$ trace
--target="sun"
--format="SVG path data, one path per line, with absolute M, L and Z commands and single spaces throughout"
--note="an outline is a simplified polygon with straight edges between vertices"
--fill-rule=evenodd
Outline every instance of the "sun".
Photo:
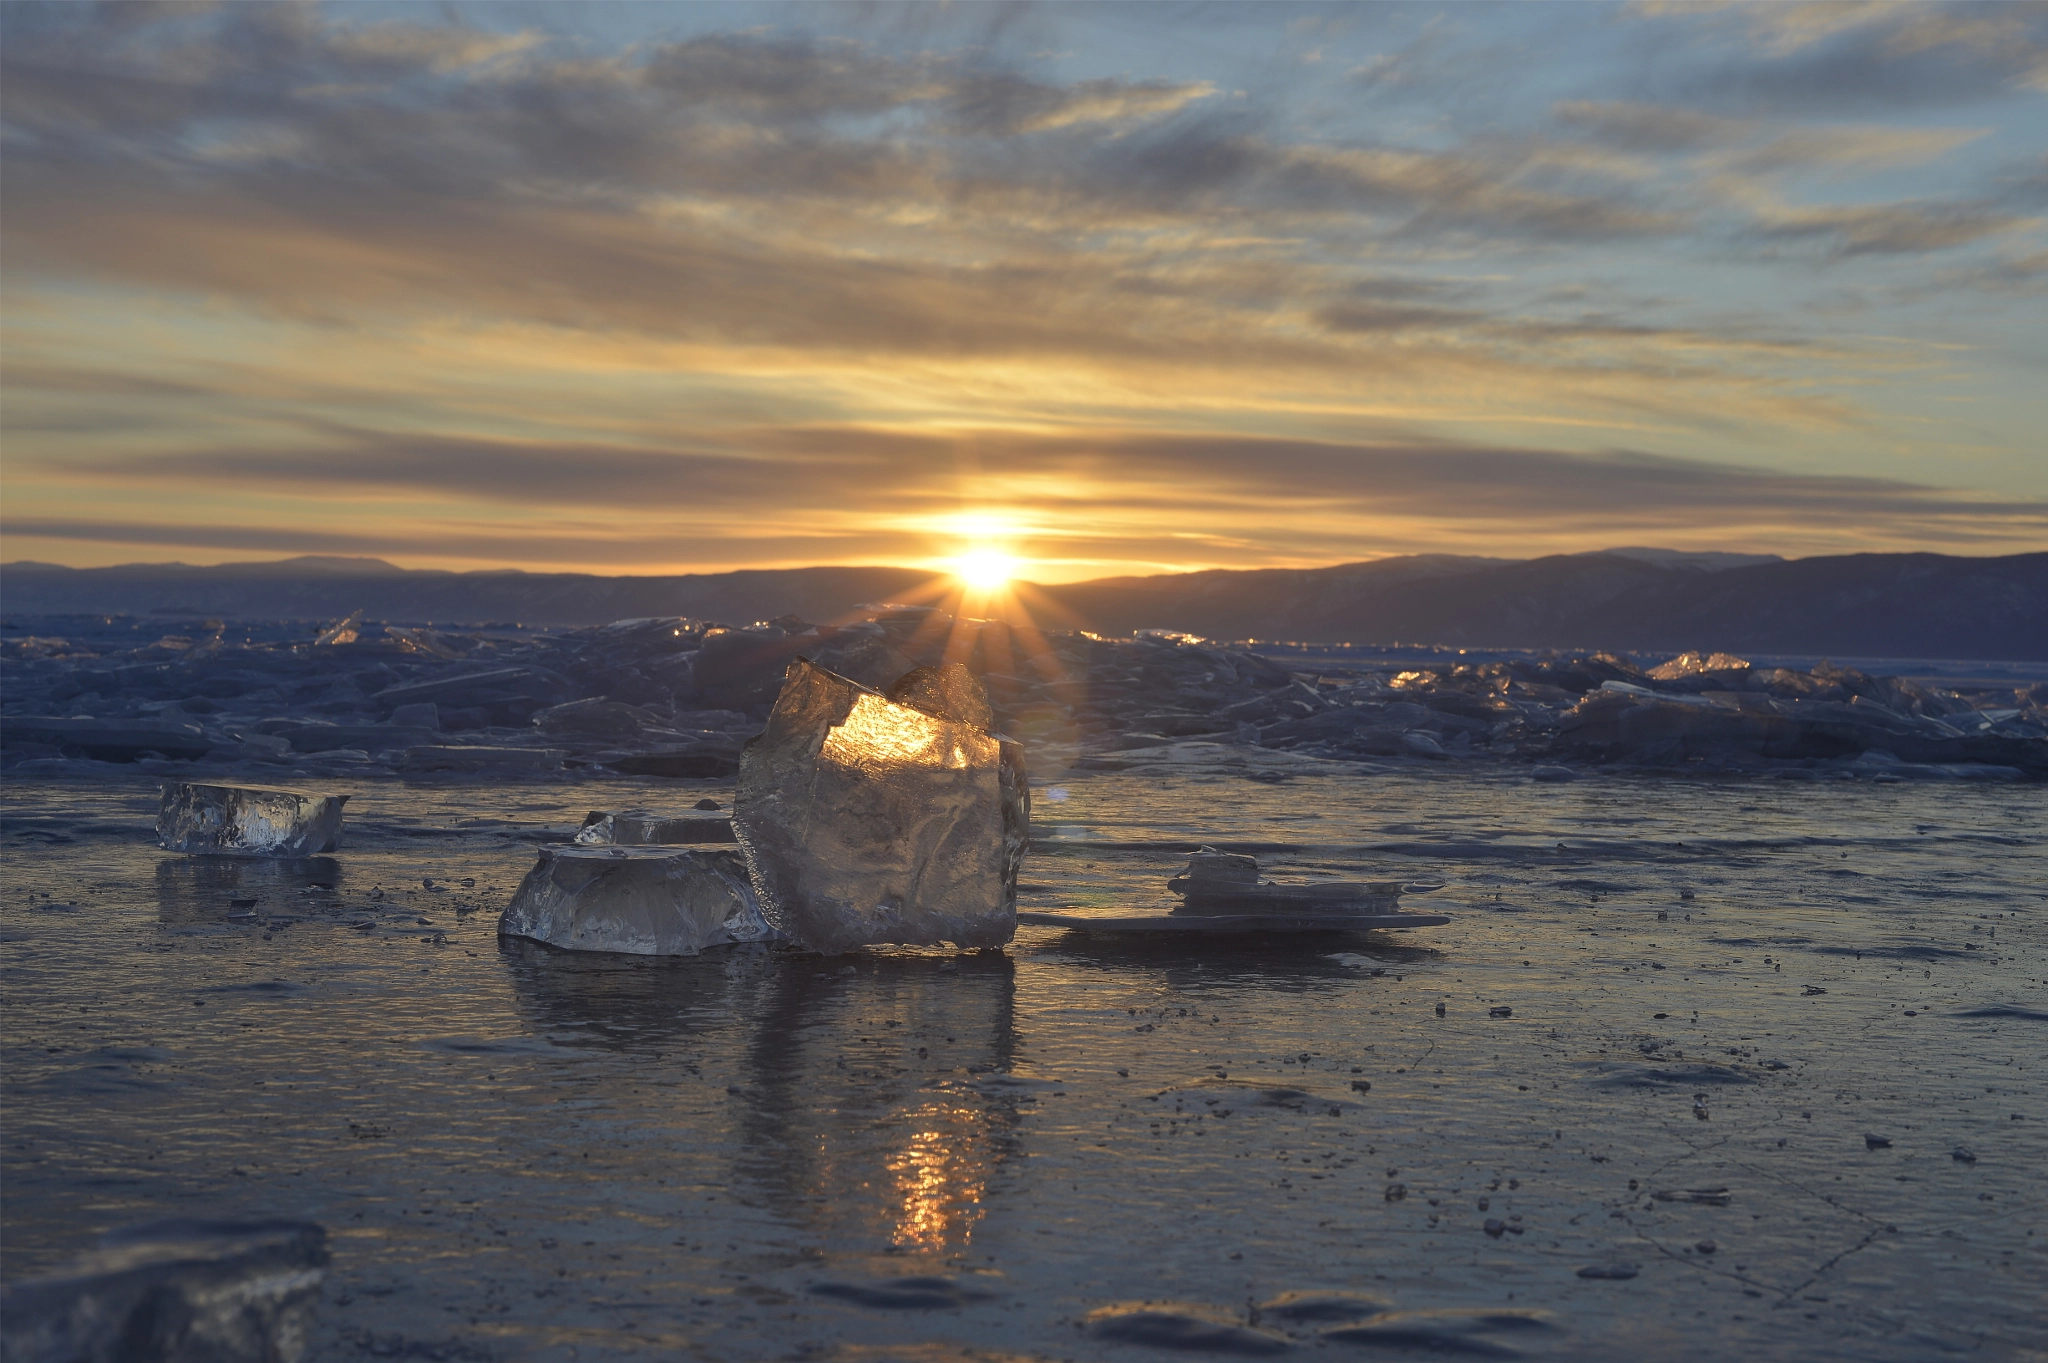
M 970 587 L 983 591 L 994 591 L 1006 585 L 1015 574 L 1018 564 L 1017 559 L 993 549 L 983 548 L 964 553 L 955 561 L 954 572 L 961 581 Z

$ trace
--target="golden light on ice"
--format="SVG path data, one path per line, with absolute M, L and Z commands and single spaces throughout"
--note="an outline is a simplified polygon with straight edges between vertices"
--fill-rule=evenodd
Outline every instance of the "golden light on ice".
M 879 695 L 867 694 L 859 696 L 844 722 L 829 730 L 821 751 L 823 758 L 843 764 L 884 770 L 897 766 L 915 766 L 965 770 L 971 758 L 992 759 L 994 740 L 968 732 L 965 726 L 934 720 L 920 712 L 896 704 Z M 992 750 L 970 754 L 965 744 L 974 744 Z
M 888 1161 L 897 1202 L 894 1240 L 901 1245 L 929 1248 L 970 1244 L 975 1223 L 981 1219 L 991 1157 L 982 1113 L 973 1108 L 935 1105 L 907 1115 L 918 1126 L 906 1147 Z

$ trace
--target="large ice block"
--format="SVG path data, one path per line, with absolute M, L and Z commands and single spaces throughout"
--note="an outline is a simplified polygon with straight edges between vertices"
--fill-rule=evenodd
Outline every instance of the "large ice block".
M 915 669 L 891 688 L 894 700 L 799 658 L 791 664 L 765 730 L 743 748 L 733 820 L 768 921 L 805 947 L 835 953 L 875 943 L 999 946 L 1014 936 L 1017 876 L 1028 841 L 1029 799 L 1020 747 L 989 732 L 987 696 L 965 668 Z
M 334 850 L 348 796 L 313 795 L 286 790 L 166 781 L 163 785 L 157 832 L 159 844 L 167 850 L 199 854 L 295 858 Z
M 10 1283 L 0 1299 L 0 1356 L 8 1360 L 147 1360 L 151 1363 L 295 1363 L 306 1354 L 328 1259 L 323 1228 L 303 1222 L 176 1221 L 155 1223 L 109 1234 L 96 1249 L 60 1274 Z
M 709 947 L 774 939 L 778 935 L 764 920 L 742 856 L 738 851 L 712 848 L 571 846 L 542 848 L 539 861 L 519 886 L 500 920 L 500 935 L 529 938 L 564 949 L 661 956 L 694 956 Z

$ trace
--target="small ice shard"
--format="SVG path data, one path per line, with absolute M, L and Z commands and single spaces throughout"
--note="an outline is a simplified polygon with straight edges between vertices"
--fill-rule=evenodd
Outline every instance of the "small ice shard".
M 591 811 L 574 837 L 575 844 L 589 846 L 618 846 L 728 844 L 736 842 L 730 815 L 693 810 L 679 815 L 663 815 L 642 811 Z
M 156 829 L 159 845 L 167 850 L 209 855 L 298 858 L 334 850 L 348 796 L 311 795 L 287 790 L 190 783 L 165 782 Z
M 1324 882 L 1301 884 L 1279 884 L 1261 880 L 1258 862 L 1249 855 L 1223 853 L 1205 846 L 1191 855 L 1186 871 L 1168 881 L 1168 889 L 1183 896 L 1182 913 L 1237 915 L 1268 913 L 1298 914 L 1323 912 L 1356 915 L 1398 913 L 1402 882 Z
M 423 745 L 391 750 L 378 756 L 401 770 L 409 772 L 445 771 L 479 773 L 502 773 L 547 772 L 561 770 L 564 754 L 561 749 L 454 745 Z
M 64 1273 L 9 1283 L 0 1304 L 0 1356 L 10 1360 L 150 1360 L 154 1363 L 295 1363 L 306 1355 L 328 1259 L 323 1228 L 304 1222 L 171 1221 L 114 1232 Z
M 1260 869 L 1256 859 L 1248 855 L 1224 853 L 1205 847 L 1190 856 L 1188 867 L 1182 876 L 1169 881 L 1169 888 L 1189 895 L 1226 894 L 1258 886 Z
M 438 733 L 440 729 L 439 708 L 435 702 L 427 701 L 400 705 L 393 708 L 388 720 L 391 725 L 412 728 L 419 728 Z
M 315 646 L 338 646 L 356 643 L 360 637 L 360 625 L 365 611 L 358 609 L 345 618 L 321 631 L 314 641 Z
M 542 848 L 539 861 L 519 886 L 500 920 L 499 935 L 529 938 L 563 949 L 660 956 L 689 956 L 715 946 L 770 940 L 777 935 L 763 918 L 742 855 L 733 850 L 662 847 L 590 847 Z
M 768 921 L 810 949 L 834 954 L 876 942 L 989 948 L 1014 936 L 1017 876 L 1028 841 L 1029 799 L 1020 747 L 989 732 L 987 695 L 963 667 L 913 668 L 885 696 L 800 658 L 791 663 L 764 732 L 743 748 L 733 818 Z
M 954 664 L 939 668 L 919 666 L 905 673 L 887 692 L 888 699 L 932 715 L 965 723 L 987 731 L 994 728 L 994 716 L 984 688 L 964 667 Z
M 1688 651 L 1650 670 L 1648 674 L 1653 679 L 1670 681 L 1687 679 L 1708 674 L 1746 672 L 1753 666 L 1749 661 L 1724 652 L 1717 652 L 1704 656 L 1697 652 Z

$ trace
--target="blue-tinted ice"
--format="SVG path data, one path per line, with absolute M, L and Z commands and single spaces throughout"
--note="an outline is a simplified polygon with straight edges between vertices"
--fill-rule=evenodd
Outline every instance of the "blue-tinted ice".
M 159 846 L 167 850 L 210 855 L 295 858 L 333 851 L 337 842 L 347 796 L 313 795 L 287 790 L 180 782 L 163 783 L 156 829 Z

